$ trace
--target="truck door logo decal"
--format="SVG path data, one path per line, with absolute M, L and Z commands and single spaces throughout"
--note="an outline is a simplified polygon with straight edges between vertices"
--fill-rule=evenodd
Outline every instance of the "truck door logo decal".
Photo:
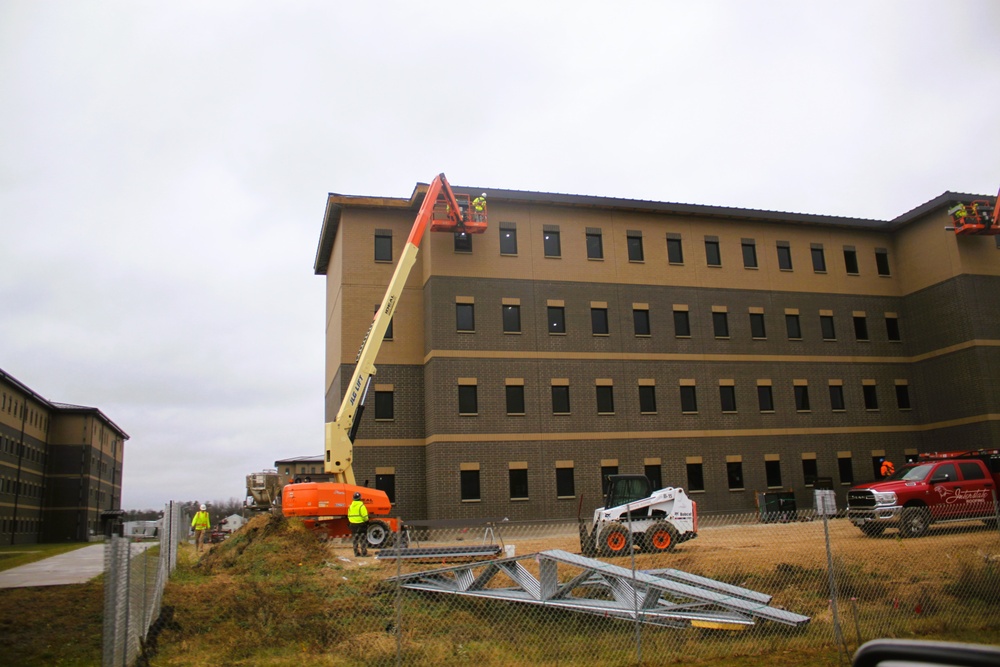
M 963 490 L 959 488 L 951 489 L 941 486 L 936 486 L 934 490 L 938 493 L 942 502 L 949 505 L 966 504 L 985 504 L 989 494 L 987 489 L 969 490 Z

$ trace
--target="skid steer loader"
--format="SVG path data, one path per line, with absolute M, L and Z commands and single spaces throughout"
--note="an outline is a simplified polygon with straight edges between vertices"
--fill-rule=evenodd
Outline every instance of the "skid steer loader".
M 679 543 L 695 538 L 697 534 L 697 516 L 696 505 L 681 488 L 668 487 L 657 491 L 652 490 L 650 481 L 644 475 L 623 474 L 609 475 L 605 505 L 595 510 L 590 524 L 578 516 L 582 555 L 587 556 L 618 556 L 628 554 L 631 545 L 651 553 L 672 551 Z

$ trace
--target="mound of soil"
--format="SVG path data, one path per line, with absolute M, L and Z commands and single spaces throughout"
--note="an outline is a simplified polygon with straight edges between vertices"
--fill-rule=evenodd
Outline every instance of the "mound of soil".
M 234 574 L 251 574 L 256 572 L 267 574 L 296 569 L 304 564 L 321 565 L 327 557 L 326 549 L 314 533 L 306 529 L 301 520 L 268 514 L 262 514 L 254 518 L 223 542 L 215 546 L 199 560 L 195 568 L 205 574 L 226 572 Z

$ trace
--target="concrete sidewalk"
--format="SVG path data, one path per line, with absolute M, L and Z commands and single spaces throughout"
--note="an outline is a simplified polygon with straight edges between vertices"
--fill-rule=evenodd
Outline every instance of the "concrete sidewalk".
M 0 588 L 36 587 L 85 583 L 104 573 L 104 543 L 99 543 L 47 558 L 39 561 L 0 572 Z M 142 551 L 159 542 L 143 542 L 130 545 L 133 555 Z M 26 550 L 30 550 L 30 545 L 25 545 Z

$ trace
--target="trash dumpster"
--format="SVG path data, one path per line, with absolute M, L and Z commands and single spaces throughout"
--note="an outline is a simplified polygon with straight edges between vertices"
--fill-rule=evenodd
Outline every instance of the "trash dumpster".
M 759 511 L 759 519 L 761 523 L 780 522 L 787 522 L 796 520 L 797 509 L 794 491 L 788 490 L 786 491 L 765 492 L 757 494 L 757 503 Z

